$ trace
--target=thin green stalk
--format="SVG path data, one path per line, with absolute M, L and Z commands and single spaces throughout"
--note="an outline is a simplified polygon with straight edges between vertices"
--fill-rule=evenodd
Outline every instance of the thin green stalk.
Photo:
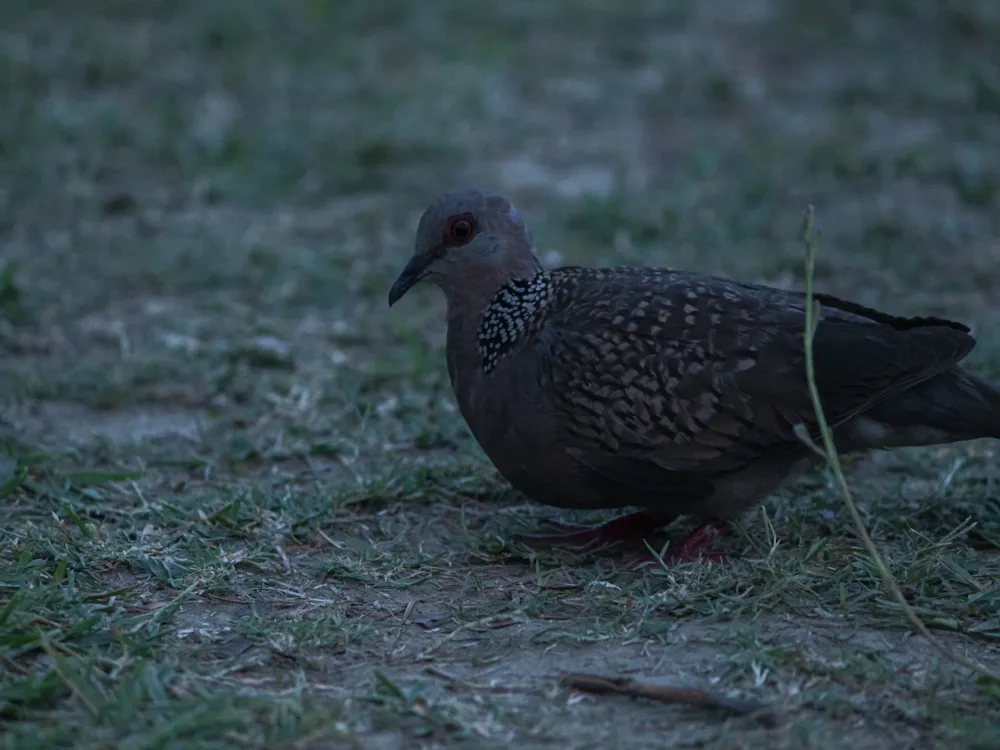
M 825 416 L 816 382 L 813 349 L 815 332 L 820 320 L 821 304 L 814 298 L 813 285 L 815 256 L 819 240 L 819 233 L 814 226 L 814 208 L 810 205 L 806 211 L 803 229 L 803 236 L 806 254 L 806 317 L 804 342 L 808 387 L 822 441 L 822 447 L 816 445 L 803 424 L 796 426 L 796 433 L 803 442 L 826 461 L 835 478 L 838 489 L 853 521 L 857 533 L 878 570 L 884 585 L 916 631 L 946 658 L 994 681 L 1000 681 L 1000 676 L 983 666 L 954 653 L 935 638 L 906 600 L 870 536 L 858 511 L 844 475 L 831 430 Z

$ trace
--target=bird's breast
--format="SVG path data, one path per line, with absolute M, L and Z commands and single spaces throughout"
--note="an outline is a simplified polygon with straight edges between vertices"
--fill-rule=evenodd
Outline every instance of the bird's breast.
M 556 448 L 553 431 L 552 407 L 546 401 L 537 379 L 532 375 L 531 361 L 522 355 L 515 355 L 502 361 L 488 374 L 481 368 L 467 368 L 450 364 L 453 386 L 460 412 L 478 443 L 500 472 L 513 484 L 518 485 L 518 477 L 537 472 L 537 463 Z

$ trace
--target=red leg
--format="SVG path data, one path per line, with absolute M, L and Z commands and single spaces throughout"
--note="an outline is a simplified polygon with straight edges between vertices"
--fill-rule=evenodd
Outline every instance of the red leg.
M 711 551 L 713 546 L 731 530 L 729 522 L 714 520 L 706 523 L 696 529 L 683 540 L 677 546 L 672 552 L 668 550 L 668 555 L 672 562 L 688 562 L 696 560 L 701 556 L 725 560 L 725 556 L 720 553 Z
M 620 542 L 637 540 L 660 527 L 667 525 L 672 519 L 640 511 L 617 517 L 604 523 L 590 526 L 570 526 L 574 530 L 567 533 L 548 535 L 522 535 L 519 540 L 530 545 L 546 546 L 567 545 L 569 549 L 576 551 L 587 551 L 603 544 L 611 544 Z
M 727 558 L 724 553 L 716 552 L 709 549 L 730 531 L 730 522 L 715 520 L 706 523 L 694 530 L 673 549 L 669 549 L 662 559 L 664 564 L 669 565 L 697 561 L 699 557 L 724 562 Z M 659 562 L 654 556 L 644 556 L 632 564 L 633 569 L 651 564 L 659 566 Z

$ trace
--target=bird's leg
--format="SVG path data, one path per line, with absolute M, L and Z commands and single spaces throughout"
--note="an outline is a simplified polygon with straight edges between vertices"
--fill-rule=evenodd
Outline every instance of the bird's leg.
M 667 565 L 697 561 L 699 557 L 722 562 L 728 559 L 724 553 L 713 551 L 710 548 L 730 531 L 730 525 L 728 521 L 714 520 L 702 525 L 693 531 L 686 537 L 673 549 L 668 549 L 667 553 L 662 558 L 663 563 Z M 659 560 L 651 556 L 645 556 L 635 562 L 631 567 L 636 568 L 644 566 L 650 563 L 659 565 Z
M 706 523 L 696 529 L 683 540 L 672 553 L 667 553 L 673 562 L 685 562 L 697 560 L 701 556 L 711 559 L 725 560 L 725 554 L 711 551 L 712 547 L 732 529 L 728 521 L 714 520 Z
M 519 540 L 530 545 L 548 546 L 565 545 L 575 551 L 585 551 L 601 545 L 641 539 L 645 535 L 669 523 L 673 518 L 654 515 L 646 512 L 639 511 L 617 517 L 601 524 L 586 526 L 568 526 L 574 531 L 559 534 L 545 535 L 522 535 Z

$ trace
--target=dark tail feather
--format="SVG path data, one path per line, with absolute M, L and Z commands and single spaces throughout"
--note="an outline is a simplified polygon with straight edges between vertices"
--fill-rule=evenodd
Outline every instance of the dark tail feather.
M 987 437 L 1000 438 L 1000 385 L 980 378 L 956 366 L 876 406 L 865 415 L 885 426 L 894 434 L 890 443 L 897 445 L 914 445 L 951 442 Z

